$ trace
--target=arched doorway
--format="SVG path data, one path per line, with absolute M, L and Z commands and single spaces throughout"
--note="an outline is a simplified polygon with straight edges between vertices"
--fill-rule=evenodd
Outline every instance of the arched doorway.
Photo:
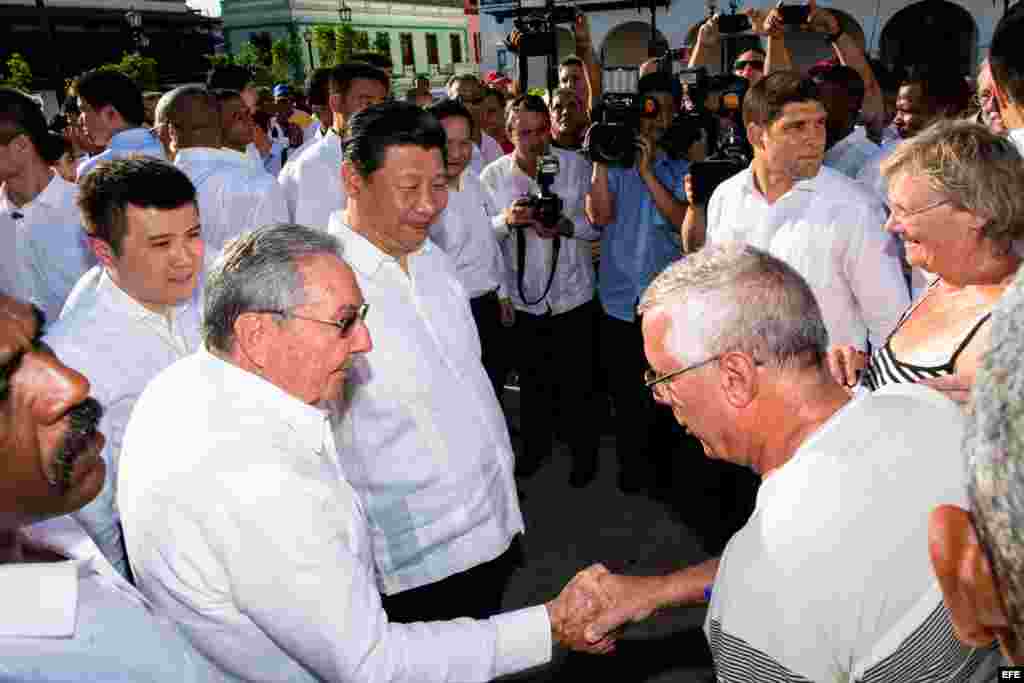
M 977 59 L 978 28 L 971 14 L 961 6 L 947 0 L 922 0 L 895 13 L 882 30 L 879 43 L 881 60 L 889 67 L 907 67 L 917 64 L 925 63 L 945 65 L 964 75 L 973 73 Z
M 648 59 L 651 30 L 650 24 L 638 21 L 631 21 L 618 25 L 607 34 L 600 54 L 602 63 L 605 68 L 620 67 L 637 67 Z M 664 41 L 664 37 L 659 30 L 657 36 L 659 40 Z

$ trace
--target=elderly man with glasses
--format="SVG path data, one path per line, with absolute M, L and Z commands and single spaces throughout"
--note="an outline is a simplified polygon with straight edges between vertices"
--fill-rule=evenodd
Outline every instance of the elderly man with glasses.
M 664 406 L 701 441 L 708 456 L 752 469 L 762 478 L 757 508 L 745 526 L 733 536 L 722 556 L 665 576 L 641 577 L 606 575 L 601 583 L 618 605 L 593 624 L 593 636 L 664 606 L 710 602 L 705 627 L 719 680 L 880 680 L 989 680 L 999 656 L 992 647 L 973 649 L 960 646 L 927 559 L 928 513 L 938 503 L 964 501 L 962 465 L 958 452 L 964 421 L 956 405 L 932 389 L 918 385 L 893 386 L 853 399 L 831 377 L 825 363 L 828 334 L 810 287 L 790 265 L 749 245 L 716 244 L 673 264 L 654 281 L 640 302 L 646 355 L 651 367 L 644 380 Z

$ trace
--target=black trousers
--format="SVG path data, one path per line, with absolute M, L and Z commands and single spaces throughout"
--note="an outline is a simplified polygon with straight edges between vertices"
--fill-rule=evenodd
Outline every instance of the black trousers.
M 471 311 L 478 330 L 482 349 L 482 364 L 489 377 L 500 403 L 503 395 L 505 380 L 511 366 L 508 353 L 508 340 L 512 331 L 502 325 L 499 299 L 497 293 L 493 291 L 470 300 Z
M 501 612 L 502 599 L 509 581 L 516 568 L 521 565 L 522 554 L 519 536 L 515 536 L 510 548 L 493 560 L 476 566 L 437 582 L 388 596 L 382 595 L 382 603 L 390 621 L 405 623 L 425 621 L 449 620 L 461 617 L 485 619 Z
M 668 409 L 656 403 L 650 390 L 643 384 L 643 373 L 649 367 L 643 352 L 643 341 L 639 317 L 634 322 L 626 322 L 602 312 L 599 323 L 603 372 L 615 410 L 616 451 L 620 466 L 620 482 L 629 484 L 631 488 L 653 488 L 656 482 L 670 482 L 672 465 L 671 455 L 685 435 Z
M 552 450 L 555 421 L 561 421 L 559 432 L 565 435 L 576 465 L 586 466 L 595 461 L 600 436 L 598 425 L 594 424 L 593 358 L 594 348 L 594 301 L 560 314 L 533 315 L 517 310 L 515 327 L 516 356 L 520 379 L 521 431 L 524 447 L 523 462 L 535 463 L 548 456 Z

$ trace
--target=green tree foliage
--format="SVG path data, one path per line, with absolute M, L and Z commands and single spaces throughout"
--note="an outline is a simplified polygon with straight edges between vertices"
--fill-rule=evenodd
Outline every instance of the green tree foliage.
M 369 33 L 365 31 L 356 31 L 354 34 L 354 51 L 370 51 Z
M 33 80 L 33 74 L 30 66 L 23 56 L 19 53 L 13 53 L 8 59 L 6 63 L 6 78 L 2 84 L 25 91 L 30 91 Z
M 211 68 L 236 64 L 234 57 L 229 54 L 207 54 L 203 56 L 208 62 Z
M 257 55 L 259 61 L 259 65 L 269 68 L 272 66 L 273 52 L 273 40 L 269 32 L 262 32 L 250 36 L 249 42 L 253 47 Z
M 343 64 L 349 61 L 351 54 L 355 51 L 356 33 L 350 24 L 346 23 L 335 27 L 335 64 Z
M 102 65 L 99 69 L 117 71 L 124 74 L 134 81 L 142 91 L 159 89 L 159 79 L 157 62 L 154 58 L 135 54 L 124 53 L 119 63 Z
M 332 67 L 336 62 L 336 39 L 334 27 L 326 25 L 318 25 L 313 28 L 313 44 L 317 53 L 317 64 L 321 67 Z
M 391 51 L 390 34 L 385 32 L 378 32 L 375 37 L 373 44 L 373 50 L 386 55 L 390 55 Z
M 288 39 L 281 39 L 274 42 L 272 46 L 272 59 L 271 72 L 275 82 L 295 81 L 300 83 L 303 78 L 303 68 L 302 53 L 299 43 L 299 37 L 295 34 L 291 34 Z

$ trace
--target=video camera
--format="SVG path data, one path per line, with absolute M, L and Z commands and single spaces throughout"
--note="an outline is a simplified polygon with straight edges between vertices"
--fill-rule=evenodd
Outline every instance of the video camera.
M 611 166 L 630 167 L 634 165 L 636 158 L 636 140 L 639 130 L 641 118 L 658 116 L 659 105 L 655 97 L 638 95 L 631 93 L 605 93 L 591 115 L 595 121 L 588 129 L 582 151 L 587 159 Z
M 560 220 L 564 204 L 562 199 L 550 189 L 560 171 L 559 157 L 549 154 L 541 156 L 538 162 L 536 179 L 541 191 L 537 194 L 528 194 L 515 201 L 516 205 L 532 209 L 535 219 L 547 228 L 553 228 Z M 527 226 L 521 224 L 513 224 L 509 227 L 522 228 Z
M 550 54 L 557 44 L 555 30 L 557 24 L 572 24 L 576 21 L 577 10 L 570 6 L 553 6 L 515 18 L 514 23 L 515 30 L 505 38 L 506 47 L 515 52 L 522 58 L 546 56 Z

